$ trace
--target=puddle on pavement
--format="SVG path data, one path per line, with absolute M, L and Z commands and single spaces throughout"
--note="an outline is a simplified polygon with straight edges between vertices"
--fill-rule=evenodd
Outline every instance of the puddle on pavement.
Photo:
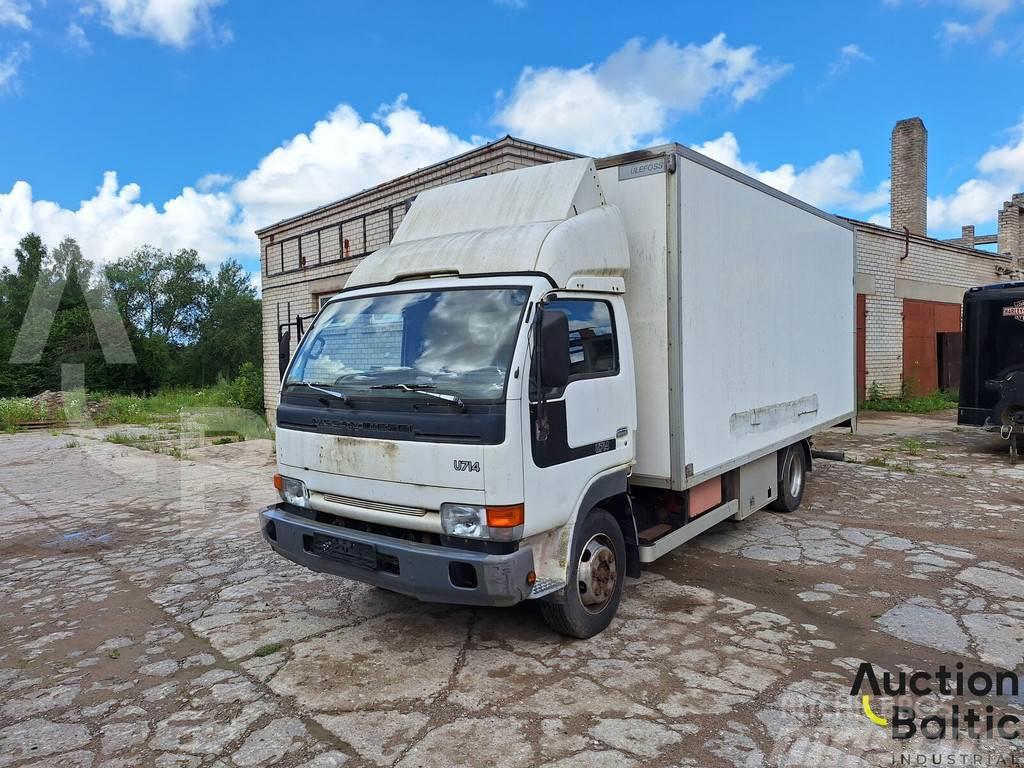
M 44 548 L 63 552 L 108 547 L 113 543 L 113 533 L 102 531 L 87 531 L 77 531 L 63 534 L 54 539 L 45 542 L 40 546 Z

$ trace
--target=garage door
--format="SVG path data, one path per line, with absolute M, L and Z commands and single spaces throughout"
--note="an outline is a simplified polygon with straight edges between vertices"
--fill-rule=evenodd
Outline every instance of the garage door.
M 912 395 L 924 395 L 939 389 L 939 363 L 938 346 L 940 333 L 956 333 L 961 331 L 961 305 L 945 303 L 905 299 L 903 303 L 903 381 Z

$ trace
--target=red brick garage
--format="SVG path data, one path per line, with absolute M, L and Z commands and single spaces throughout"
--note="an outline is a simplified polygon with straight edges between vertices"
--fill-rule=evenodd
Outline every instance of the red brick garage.
M 940 388 L 939 334 L 961 332 L 961 304 L 905 299 L 903 303 L 903 382 L 912 395 L 928 394 Z

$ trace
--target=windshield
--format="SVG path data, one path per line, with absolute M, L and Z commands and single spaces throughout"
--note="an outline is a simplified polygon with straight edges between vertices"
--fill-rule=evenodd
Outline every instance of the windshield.
M 522 314 L 530 293 L 528 288 L 472 288 L 399 293 L 338 300 L 329 304 L 300 346 L 284 387 L 307 384 L 330 387 L 346 395 L 374 393 L 402 396 L 407 392 L 396 385 L 432 390 L 456 392 L 464 399 L 491 400 L 502 398 Z

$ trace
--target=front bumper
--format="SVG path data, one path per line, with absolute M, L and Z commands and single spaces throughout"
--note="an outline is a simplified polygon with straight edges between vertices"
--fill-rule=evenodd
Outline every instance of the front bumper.
M 261 531 L 266 542 L 280 555 L 312 570 L 353 579 L 418 598 L 423 601 L 473 605 L 504 606 L 513 605 L 527 598 L 532 590 L 526 579 L 534 569 L 532 548 L 525 546 L 511 554 L 497 555 L 407 541 L 317 522 L 289 512 L 282 503 L 260 511 Z M 315 542 L 323 543 L 324 537 L 342 542 L 353 542 L 374 547 L 376 566 L 344 561 L 319 553 Z M 463 564 L 456 567 L 464 574 L 468 566 L 476 573 L 476 587 L 466 587 L 453 585 L 450 566 L 454 563 Z

